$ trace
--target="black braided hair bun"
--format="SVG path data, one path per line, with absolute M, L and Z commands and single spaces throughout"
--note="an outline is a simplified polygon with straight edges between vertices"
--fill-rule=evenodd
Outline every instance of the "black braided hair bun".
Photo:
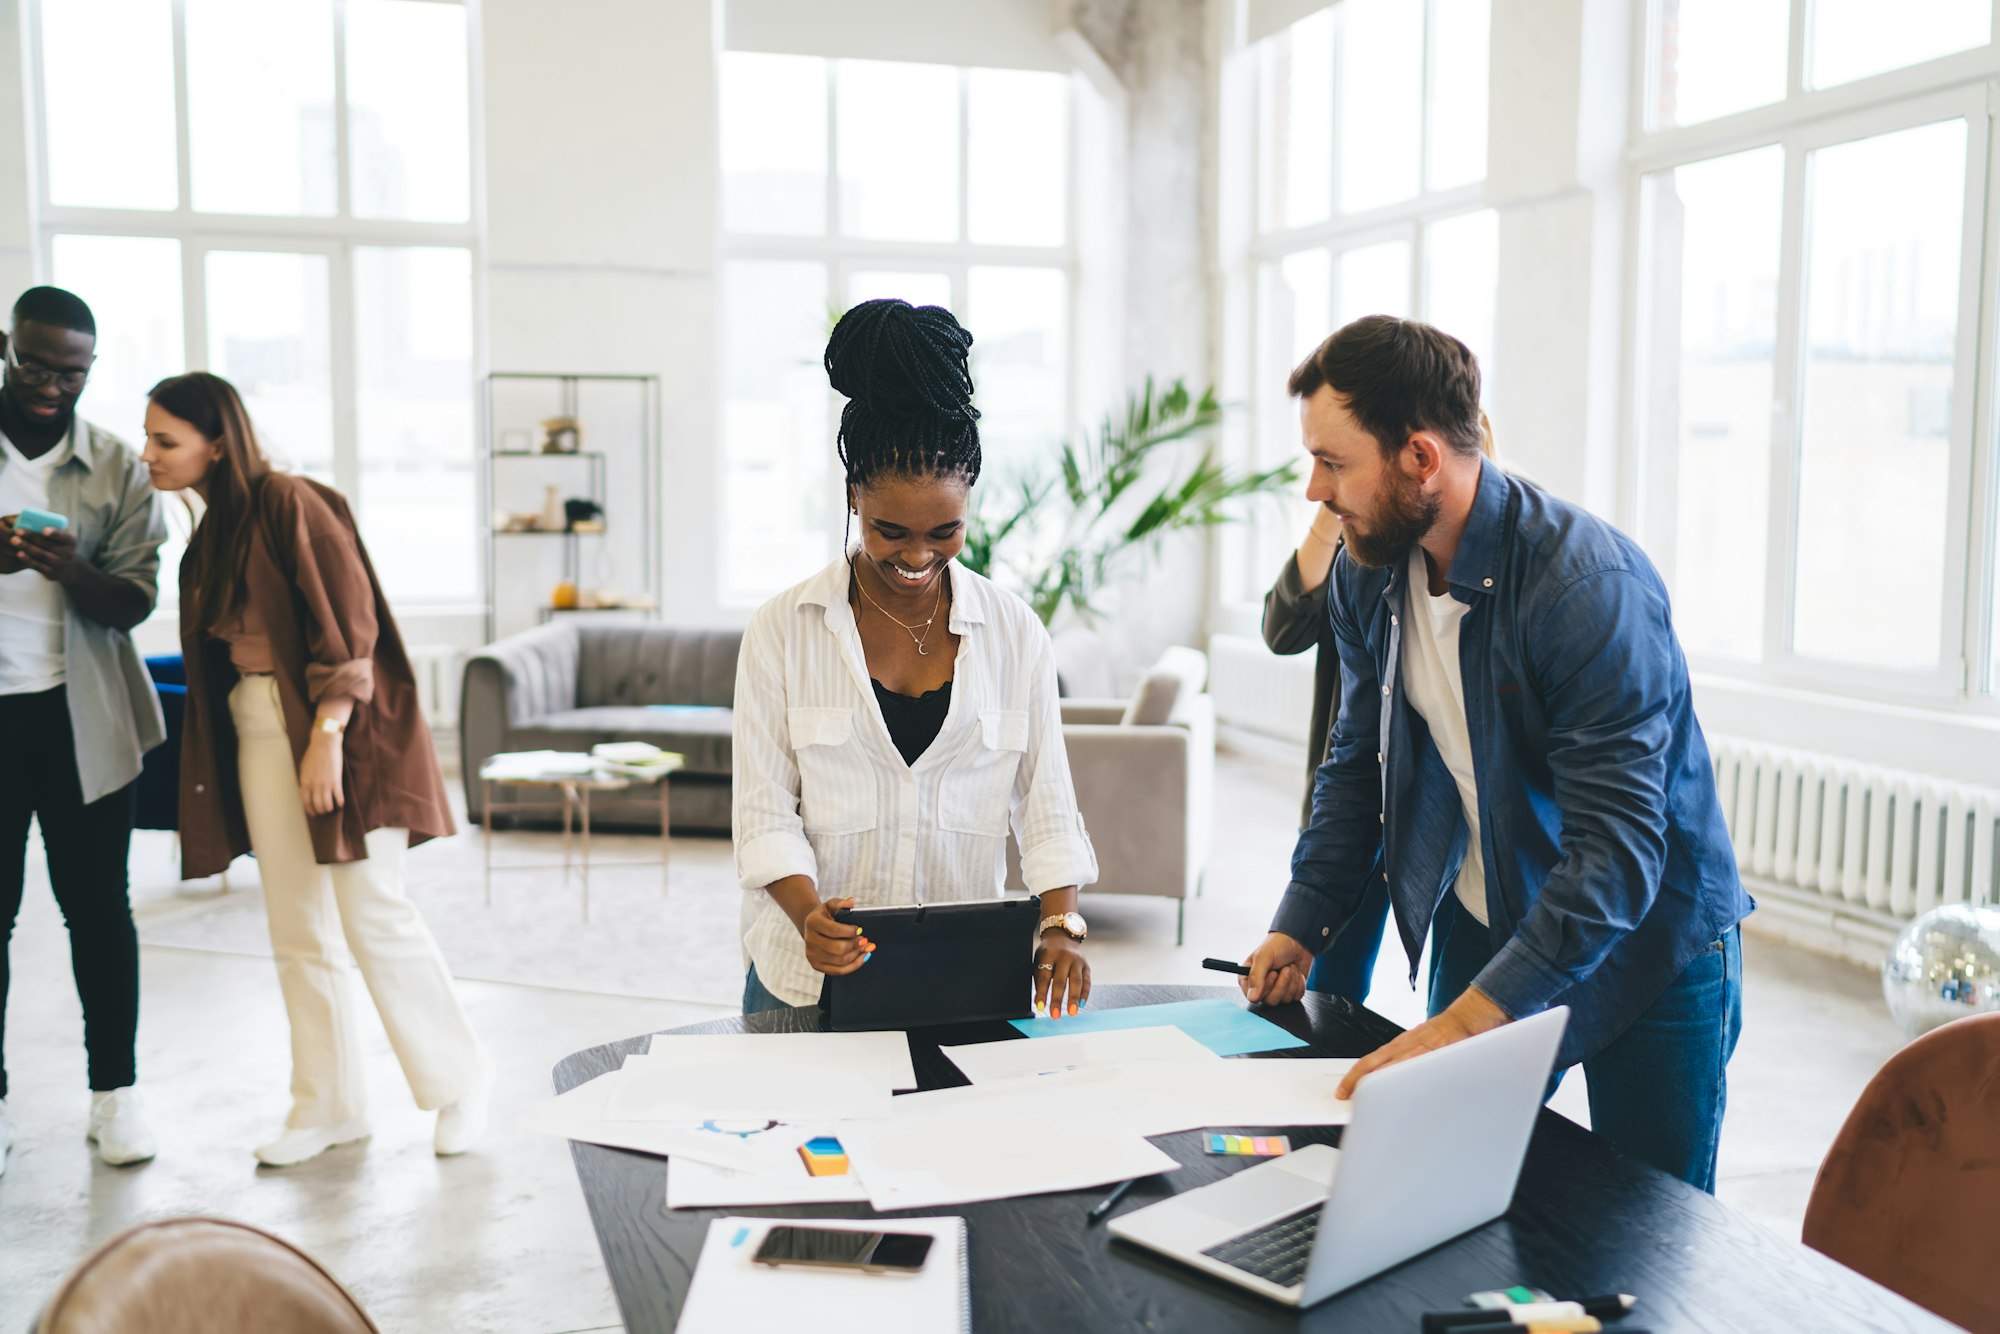
M 947 309 L 937 306 L 916 307 L 900 299 L 875 299 L 855 305 L 837 322 L 825 350 L 824 364 L 833 388 L 850 400 L 843 408 L 837 449 L 851 484 L 864 484 L 882 475 L 963 475 L 969 483 L 977 480 L 981 459 L 968 356 L 974 338 Z

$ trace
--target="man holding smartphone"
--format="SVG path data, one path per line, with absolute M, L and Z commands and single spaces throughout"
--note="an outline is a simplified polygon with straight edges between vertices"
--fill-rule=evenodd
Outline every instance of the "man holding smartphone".
M 142 755 L 166 738 L 157 696 L 129 633 L 154 609 L 163 518 L 146 469 L 126 444 L 77 416 L 76 407 L 95 358 L 95 321 L 85 302 L 63 289 L 36 286 L 15 302 L 8 334 L 0 337 L 0 733 L 8 751 L 0 766 L 0 958 L 0 1173 L 13 1140 L 4 1059 L 4 1010 L 9 978 L 6 950 L 23 895 L 26 844 L 31 820 L 40 825 L 52 887 L 70 934 L 72 967 L 83 1011 L 91 1104 L 87 1133 L 106 1163 L 125 1164 L 152 1158 L 156 1145 L 135 1088 L 139 952 L 128 897 L 127 862 Z

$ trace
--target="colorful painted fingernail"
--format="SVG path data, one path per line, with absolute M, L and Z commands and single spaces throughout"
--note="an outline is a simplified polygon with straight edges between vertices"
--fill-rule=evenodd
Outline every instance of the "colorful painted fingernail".
M 1078 1014 L 1080 1006 L 1077 1002 L 1072 1002 L 1069 1007 L 1069 1013 L 1072 1017 Z

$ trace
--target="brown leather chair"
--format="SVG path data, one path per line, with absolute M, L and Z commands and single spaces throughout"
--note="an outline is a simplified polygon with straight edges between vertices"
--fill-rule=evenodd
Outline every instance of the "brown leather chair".
M 287 1242 L 251 1226 L 220 1219 L 187 1217 L 140 1224 L 112 1237 L 84 1259 L 62 1283 L 35 1326 L 35 1334 L 244 1334 L 254 1331 L 293 1334 L 379 1334 L 379 1328 L 341 1284 L 311 1258 Z
M 1993 1238 L 2000 1233 L 2000 1013 L 1957 1020 L 1917 1039 L 1889 1060 L 1866 1088 L 1821 1165 L 1802 1228 L 1804 1243 L 1976 1334 L 2000 1334 L 2000 1267 L 1993 1263 Z

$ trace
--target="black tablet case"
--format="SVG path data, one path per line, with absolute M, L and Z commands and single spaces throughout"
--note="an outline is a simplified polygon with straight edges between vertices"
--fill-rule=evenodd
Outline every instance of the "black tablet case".
M 819 1004 L 834 1031 L 899 1030 L 933 1025 L 1022 1018 L 1030 1015 L 1035 941 L 1042 914 L 1038 897 L 1002 899 L 900 907 L 847 909 L 834 914 L 837 921 L 859 925 L 878 948 L 867 963 L 849 975 L 824 977 Z

